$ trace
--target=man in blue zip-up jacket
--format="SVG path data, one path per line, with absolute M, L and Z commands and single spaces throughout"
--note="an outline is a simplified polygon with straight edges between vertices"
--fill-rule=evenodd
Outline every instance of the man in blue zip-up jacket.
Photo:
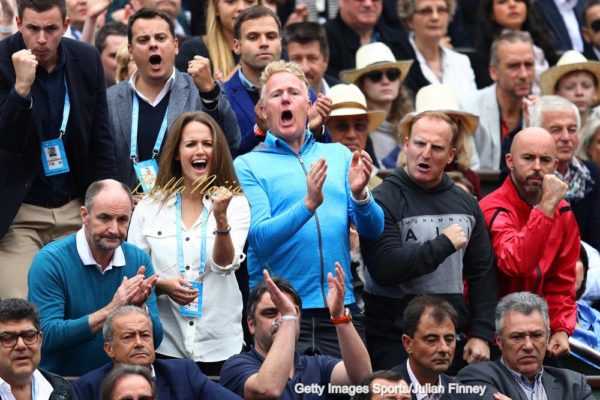
M 237 158 L 234 163 L 240 182 L 251 206 L 251 222 L 249 235 L 248 266 L 251 288 L 262 280 L 262 269 L 268 269 L 272 274 L 289 280 L 298 291 L 302 299 L 304 315 L 299 344 L 300 351 L 309 348 L 340 357 L 335 330 L 326 307 L 327 273 L 333 272 L 335 261 L 342 263 L 346 276 L 350 276 L 349 222 L 353 221 L 362 237 L 376 238 L 382 233 L 384 223 L 382 210 L 373 200 L 366 187 L 373 167 L 372 160 L 366 152 L 351 152 L 342 145 L 317 143 L 311 133 L 305 129 L 310 102 L 308 96 L 308 83 L 300 67 L 295 64 L 279 61 L 268 64 L 261 78 L 262 88 L 259 111 L 268 122 L 269 128 L 265 141 L 251 152 Z M 345 303 L 356 315 L 359 311 L 355 304 L 351 283 L 347 279 Z

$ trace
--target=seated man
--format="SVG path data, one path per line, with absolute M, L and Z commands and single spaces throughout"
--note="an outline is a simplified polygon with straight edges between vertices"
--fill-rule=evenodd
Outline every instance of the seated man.
M 501 187 L 481 200 L 480 205 L 484 213 L 497 261 L 498 296 L 503 296 L 510 293 L 526 290 L 545 297 L 550 309 L 550 325 L 551 335 L 548 348 L 549 355 L 560 356 L 569 351 L 568 337 L 573 332 L 576 316 L 575 293 L 575 264 L 579 250 L 579 232 L 575 218 L 568 203 L 563 199 L 568 186 L 553 174 L 558 163 L 557 148 L 551 134 L 540 128 L 526 128 L 515 136 L 509 153 L 506 157 L 506 163 L 511 172 Z
M 155 340 L 158 345 L 162 339 L 162 326 L 159 319 L 155 294 L 152 289 L 158 277 L 154 273 L 149 257 L 140 249 L 124 241 L 127 233 L 133 205 L 132 196 L 127 186 L 114 180 L 105 180 L 92 183 L 85 194 L 85 205 L 81 209 L 83 227 L 77 233 L 47 245 L 35 257 L 28 275 L 29 300 L 39 307 L 44 340 L 42 366 L 52 372 L 70 376 L 79 376 L 110 361 L 102 350 L 102 338 L 98 334 L 109 313 L 120 305 L 131 304 L 146 307 L 153 320 Z
M 193 361 L 188 359 L 156 359 L 152 334 L 152 321 L 145 311 L 138 307 L 129 305 L 120 307 L 111 312 L 103 325 L 104 349 L 112 362 L 88 373 L 73 383 L 78 399 L 99 400 L 100 390 L 103 381 L 115 364 L 131 364 L 149 367 L 153 369 L 159 398 L 176 400 L 205 399 L 240 399 L 236 395 L 210 380 L 204 375 Z
M 544 366 L 542 364 L 547 349 L 550 332 L 548 305 L 543 298 L 529 292 L 518 292 L 507 295 L 500 300 L 497 307 L 495 320 L 497 341 L 501 351 L 501 360 L 492 362 L 483 362 L 468 366 L 459 372 L 457 378 L 466 385 L 485 385 L 484 399 L 507 399 L 496 395 L 499 393 L 512 399 L 534 398 L 561 399 L 577 400 L 594 398 L 584 375 L 566 369 Z
M 479 392 L 474 393 L 475 387 L 466 387 L 460 384 L 453 378 L 445 374 L 453 360 L 456 347 L 456 330 L 458 314 L 451 304 L 439 297 L 427 295 L 422 295 L 411 300 L 404 311 L 402 325 L 405 332 L 402 336 L 402 342 L 408 354 L 407 361 L 393 368 L 409 383 L 412 392 L 419 398 L 427 395 L 429 399 L 436 393 L 441 393 L 440 399 L 463 399 L 478 398 Z
M 365 378 L 360 386 L 368 386 L 368 391 L 359 393 L 352 397 L 352 400 L 384 400 L 388 399 L 399 400 L 411 400 L 410 387 L 397 371 L 389 370 L 381 370 L 372 373 Z
M 322 355 L 300 355 L 295 349 L 299 333 L 301 300 L 297 292 L 283 279 L 271 279 L 267 271 L 263 271 L 265 282 L 256 286 L 249 296 L 247 321 L 250 332 L 254 337 L 255 346 L 249 352 L 233 356 L 224 365 L 221 371 L 221 383 L 247 400 L 268 398 L 289 399 L 317 399 L 322 398 L 329 384 L 336 385 L 358 384 L 371 370 L 370 360 L 365 346 L 353 325 L 348 309 L 344 313 L 345 276 L 340 263 L 335 264 L 335 279 L 330 272 L 327 277 L 329 285 L 327 303 L 333 324 L 335 324 L 342 356 L 342 360 Z
M 0 301 L 0 399 L 63 400 L 70 400 L 75 398 L 71 384 L 61 377 L 38 368 L 40 361 L 43 334 L 40 330 L 40 321 L 38 311 L 32 304 L 20 299 L 11 298 Z

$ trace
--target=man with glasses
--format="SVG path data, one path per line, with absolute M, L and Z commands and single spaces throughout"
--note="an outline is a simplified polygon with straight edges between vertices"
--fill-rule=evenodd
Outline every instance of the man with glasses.
M 457 378 L 465 384 L 474 386 L 485 385 L 484 399 L 519 399 L 567 399 L 572 400 L 595 399 L 584 375 L 570 370 L 541 365 L 547 350 L 550 331 L 548 305 L 543 298 L 528 292 L 518 292 L 508 295 L 499 301 L 495 315 L 496 336 L 502 355 L 501 360 L 493 362 L 484 362 L 469 366 L 460 371 Z
M 12 298 L 0 301 L 0 399 L 8 400 L 12 399 L 51 400 L 69 400 L 75 398 L 71 384 L 61 377 L 38 368 L 41 357 L 42 338 L 43 334 L 40 330 L 40 319 L 37 309 L 30 303 L 21 299 Z
M 585 5 L 583 12 L 583 19 L 582 36 L 585 42 L 586 42 L 584 54 L 588 60 L 600 60 L 600 0 L 588 0 Z
M 576 320 L 575 287 L 575 265 L 579 252 L 579 229 L 570 205 L 563 199 L 569 186 L 557 177 L 554 172 L 559 163 L 556 144 L 552 135 L 542 128 L 535 127 L 525 129 L 516 135 L 506 160 L 510 173 L 501 187 L 481 200 L 480 204 L 485 216 L 497 262 L 498 295 L 503 296 L 510 293 L 526 290 L 545 297 L 548 303 L 550 316 L 550 335 L 547 347 L 549 355 L 558 356 L 565 354 L 569 351 L 568 338 L 573 332 Z

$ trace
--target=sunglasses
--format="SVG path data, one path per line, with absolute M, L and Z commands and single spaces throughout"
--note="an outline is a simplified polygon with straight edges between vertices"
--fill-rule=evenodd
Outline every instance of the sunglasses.
M 594 33 L 596 33 L 600 31 L 600 19 L 594 20 L 596 21 L 591 22 L 590 26 Z
M 390 82 L 396 81 L 400 76 L 401 74 L 399 70 L 395 69 L 390 69 L 385 71 L 373 71 L 363 75 L 374 83 L 379 83 L 382 79 L 384 74 Z

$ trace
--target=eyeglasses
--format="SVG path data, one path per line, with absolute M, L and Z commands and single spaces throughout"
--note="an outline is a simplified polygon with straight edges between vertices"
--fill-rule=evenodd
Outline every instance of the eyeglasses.
M 395 69 L 389 69 L 384 72 L 385 71 L 373 71 L 366 74 L 365 73 L 365 77 L 372 81 L 374 83 L 378 83 L 382 80 L 384 73 L 388 80 L 392 82 L 397 80 L 400 76 L 401 74 L 399 70 Z
M 434 11 L 439 15 L 448 14 L 450 10 L 446 7 L 433 8 L 431 7 L 427 7 L 422 9 L 417 10 L 416 9 L 414 13 L 419 15 L 423 17 L 429 17 L 433 15 Z
M 593 21 L 590 24 L 590 26 L 593 32 L 596 33 L 600 31 L 600 19 Z
M 38 330 L 25 330 L 27 331 L 15 332 L 4 332 L 0 333 L 0 341 L 5 348 L 12 348 L 16 346 L 19 337 L 23 339 L 23 342 L 27 345 L 32 345 L 38 342 L 40 331 Z

